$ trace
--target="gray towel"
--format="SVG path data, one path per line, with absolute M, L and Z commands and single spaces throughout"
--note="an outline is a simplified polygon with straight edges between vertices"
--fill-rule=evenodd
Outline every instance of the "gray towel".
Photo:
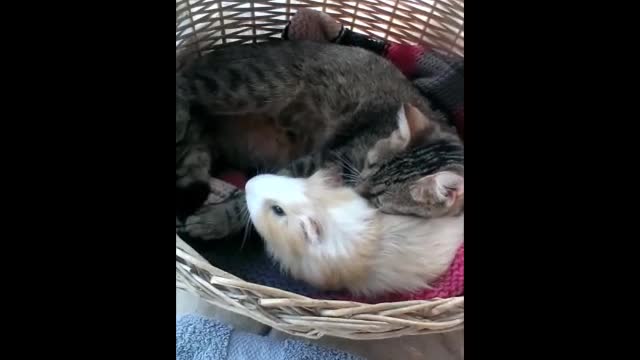
M 195 315 L 185 315 L 176 321 L 176 360 L 289 360 L 293 359 L 308 360 L 359 360 L 363 358 L 336 350 L 322 347 L 303 341 L 289 339 L 280 341 L 259 335 L 236 331 L 226 325 L 215 320 Z

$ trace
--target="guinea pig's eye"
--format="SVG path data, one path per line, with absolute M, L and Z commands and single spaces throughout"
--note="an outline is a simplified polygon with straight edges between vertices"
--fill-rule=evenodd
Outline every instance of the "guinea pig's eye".
M 284 216 L 285 214 L 284 210 L 280 207 L 276 205 L 273 205 L 271 208 L 274 213 L 278 216 Z

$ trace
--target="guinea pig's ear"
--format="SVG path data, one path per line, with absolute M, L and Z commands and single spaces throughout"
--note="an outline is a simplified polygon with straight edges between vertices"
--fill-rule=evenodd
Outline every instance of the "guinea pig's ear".
M 410 147 L 418 139 L 427 136 L 436 129 L 436 124 L 431 121 L 419 110 L 411 104 L 403 104 L 399 110 L 397 119 L 398 125 L 398 132 L 399 138 L 402 142 L 403 147 Z
M 464 194 L 464 177 L 450 171 L 442 171 L 434 174 L 426 176 L 416 181 L 410 188 L 410 192 L 411 196 L 416 202 L 423 203 L 427 202 L 431 199 L 439 203 L 444 203 L 447 208 L 451 207 L 461 200 Z
M 311 244 L 316 244 L 320 242 L 322 234 L 322 228 L 317 220 L 309 216 L 302 216 L 300 219 L 300 224 L 305 240 L 306 241 Z
M 330 187 L 337 187 L 342 185 L 342 180 L 340 168 L 336 165 L 329 165 L 329 166 L 319 170 L 310 177 L 309 180 L 314 183 L 323 184 Z

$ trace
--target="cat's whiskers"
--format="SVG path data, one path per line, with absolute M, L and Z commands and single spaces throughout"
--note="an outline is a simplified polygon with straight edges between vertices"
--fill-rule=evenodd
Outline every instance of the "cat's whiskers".
M 357 170 L 353 164 L 349 160 L 339 153 L 334 151 L 333 154 L 341 165 L 349 170 L 354 174 L 357 176 L 360 176 L 360 171 Z
M 352 171 L 354 175 L 359 177 L 361 174 L 360 170 L 358 170 L 358 169 L 353 162 L 349 161 L 346 162 L 347 165 Z
M 336 163 L 343 169 L 349 170 L 350 172 L 352 171 L 344 161 L 340 157 L 336 156 L 335 159 Z
M 361 178 L 357 175 L 349 173 L 343 173 L 343 177 L 350 180 L 354 180 L 355 181 L 360 179 Z
M 343 179 L 344 179 L 346 184 L 354 185 L 359 183 L 361 179 L 357 176 L 350 174 L 345 174 L 347 173 L 343 174 Z

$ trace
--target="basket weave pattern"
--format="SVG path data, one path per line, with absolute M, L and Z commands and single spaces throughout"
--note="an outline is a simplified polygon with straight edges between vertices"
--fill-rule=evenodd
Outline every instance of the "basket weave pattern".
M 176 0 L 176 68 L 180 67 L 183 60 L 198 56 L 219 47 L 258 41 L 279 36 L 293 14 L 302 7 L 326 12 L 349 28 L 362 33 L 400 43 L 427 43 L 442 53 L 464 54 L 464 2 L 460 0 L 375 0 L 349 1 L 315 0 L 296 1 L 288 0 L 225 1 L 213 0 Z M 284 332 L 309 338 L 318 338 L 324 335 L 355 339 L 375 339 L 450 331 L 462 328 L 464 324 L 464 297 L 429 300 L 420 300 L 375 304 L 366 304 L 348 301 L 318 300 L 281 290 L 244 281 L 213 266 L 176 235 L 176 287 L 190 291 L 212 304 L 249 317 Z

